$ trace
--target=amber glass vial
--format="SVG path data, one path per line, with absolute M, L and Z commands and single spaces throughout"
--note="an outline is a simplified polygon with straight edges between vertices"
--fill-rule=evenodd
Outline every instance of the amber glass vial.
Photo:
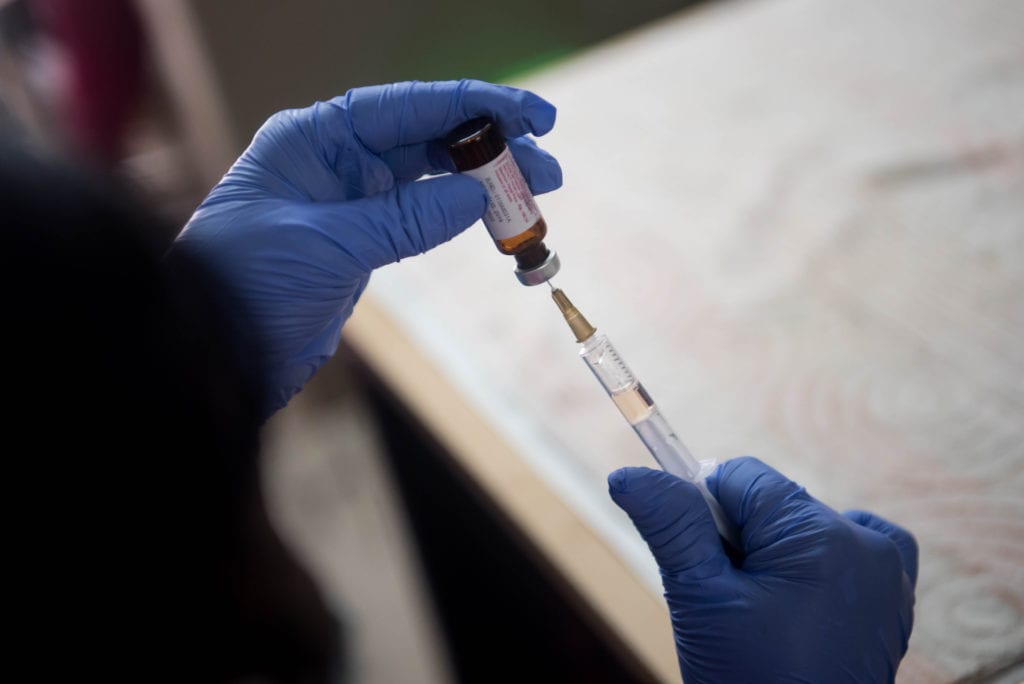
M 518 268 L 516 274 L 524 284 L 537 284 L 524 279 L 521 274 L 546 270 L 557 270 L 557 256 L 550 252 L 543 242 L 547 232 L 547 226 L 496 122 L 486 116 L 467 121 L 451 131 L 445 139 L 449 153 L 457 170 L 480 181 L 485 187 L 489 196 L 488 208 L 483 220 L 499 251 L 515 257 Z M 542 283 L 555 273 L 534 276 Z

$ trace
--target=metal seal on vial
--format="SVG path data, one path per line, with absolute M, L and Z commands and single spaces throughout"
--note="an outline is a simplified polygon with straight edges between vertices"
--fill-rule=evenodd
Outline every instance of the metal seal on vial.
M 536 267 L 526 269 L 518 268 L 515 270 L 515 274 L 520 283 L 527 286 L 539 285 L 545 283 L 557 274 L 560 269 L 560 261 L 556 251 L 550 251 L 544 261 Z

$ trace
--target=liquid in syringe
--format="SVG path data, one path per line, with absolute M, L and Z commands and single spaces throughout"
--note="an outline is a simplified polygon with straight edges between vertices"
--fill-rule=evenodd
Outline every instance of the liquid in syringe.
M 715 460 L 696 460 L 662 415 L 652 399 L 606 336 L 597 334 L 596 330 L 571 302 L 561 289 L 557 289 L 550 283 L 553 298 L 564 318 L 580 344 L 580 355 L 662 469 L 696 485 L 705 499 L 720 534 L 738 549 L 739 541 L 734 525 L 725 515 L 718 502 L 708 490 L 704 480 L 715 467 Z

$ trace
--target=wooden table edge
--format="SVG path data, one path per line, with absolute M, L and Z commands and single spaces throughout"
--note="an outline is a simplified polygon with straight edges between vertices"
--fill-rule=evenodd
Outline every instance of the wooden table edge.
M 475 412 L 372 297 L 363 297 L 345 326 L 343 338 L 388 388 L 408 407 L 473 480 L 529 540 L 610 631 L 655 677 L 666 682 L 679 682 L 679 672 L 668 615 L 663 599 L 653 594 L 598 534 L 589 526 L 521 459 L 513 448 Z

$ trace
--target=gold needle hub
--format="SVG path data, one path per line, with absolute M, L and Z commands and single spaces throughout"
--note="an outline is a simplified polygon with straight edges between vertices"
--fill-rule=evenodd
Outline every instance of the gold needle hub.
M 588 339 L 596 332 L 596 328 L 590 324 L 580 311 L 576 308 L 562 290 L 553 288 L 552 291 L 552 297 L 562 314 L 566 322 L 575 336 L 577 342 L 581 343 Z

